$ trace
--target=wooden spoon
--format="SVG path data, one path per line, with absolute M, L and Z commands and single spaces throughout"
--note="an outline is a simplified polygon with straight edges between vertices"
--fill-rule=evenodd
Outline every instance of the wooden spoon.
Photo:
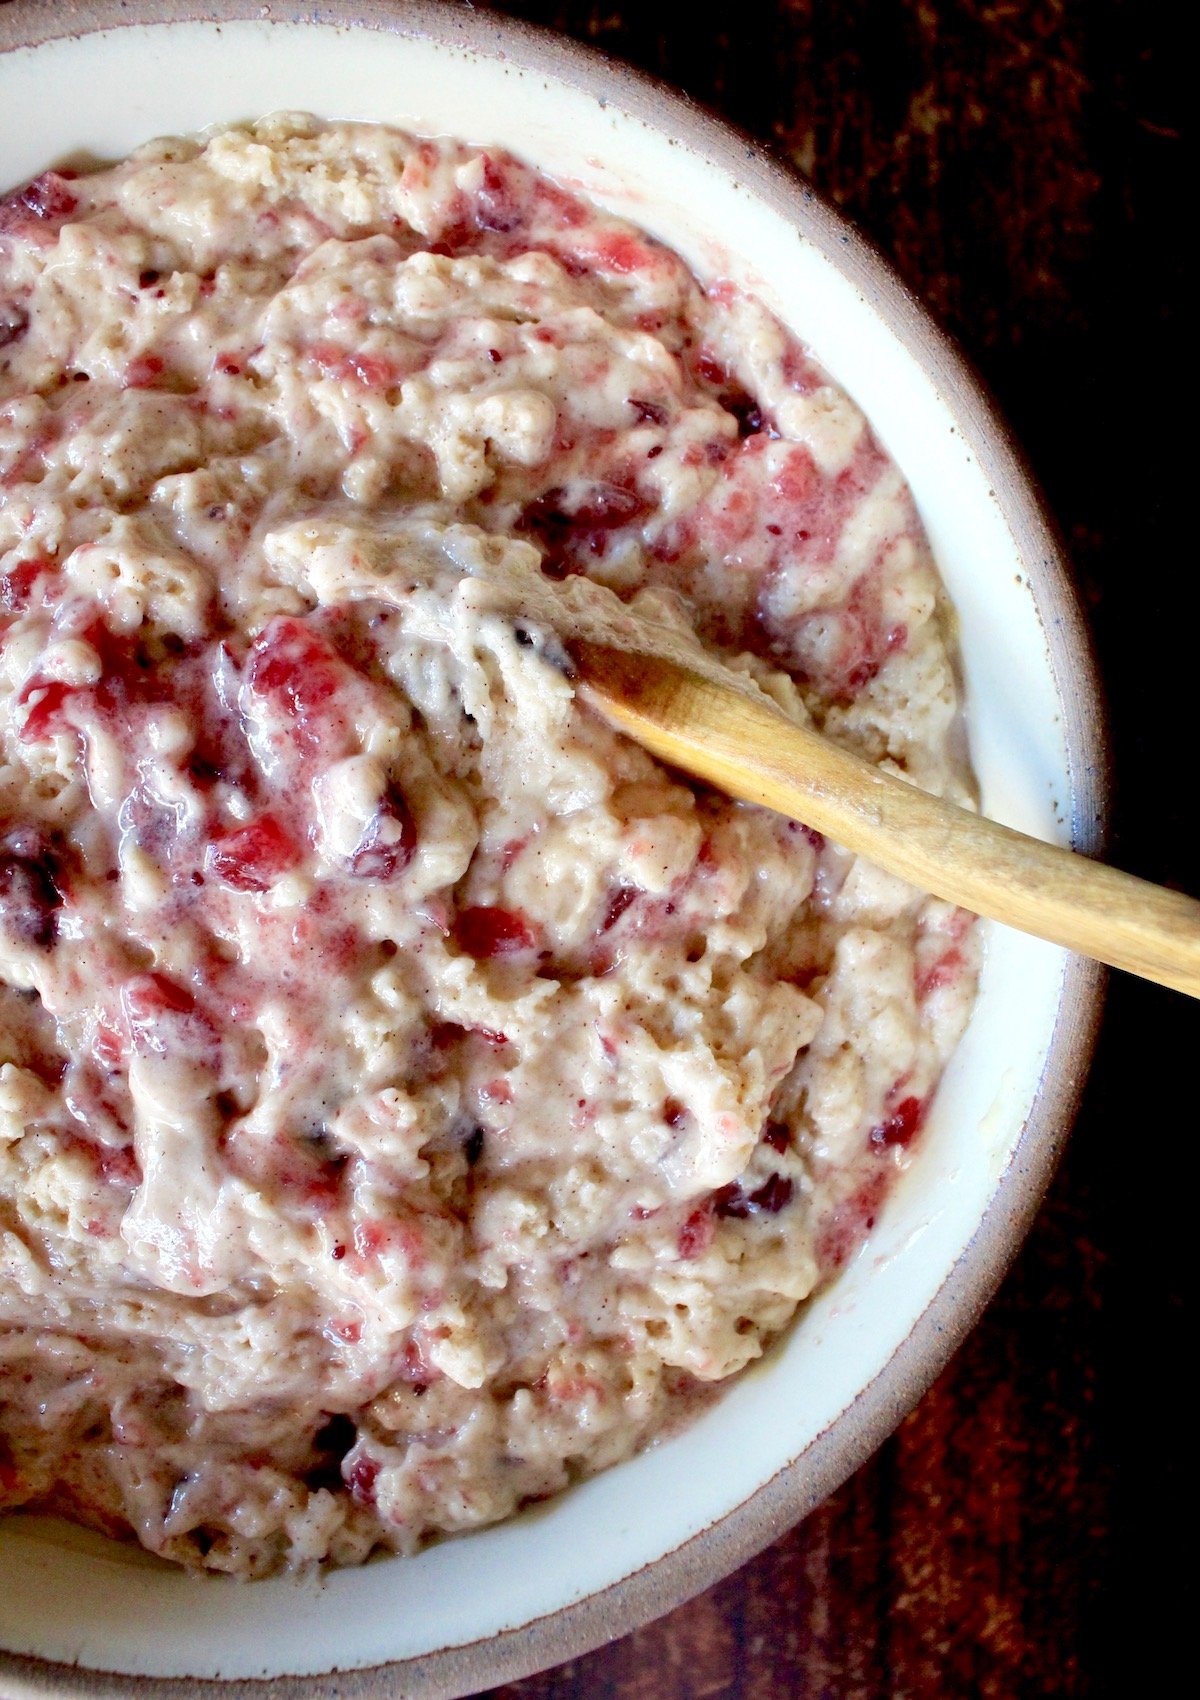
M 912 884 L 954 904 L 1200 998 L 1200 902 L 992 822 L 897 779 L 797 724 L 761 694 L 677 660 L 569 639 L 580 695 L 609 721 L 659 757 L 745 801 L 762 804 L 801 821 Z

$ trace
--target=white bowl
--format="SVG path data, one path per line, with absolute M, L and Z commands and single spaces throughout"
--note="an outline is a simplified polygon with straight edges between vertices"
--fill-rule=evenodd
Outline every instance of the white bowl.
M 1075 1106 L 1098 1015 L 1100 971 L 1052 947 L 991 927 L 978 1005 L 937 1097 L 923 1142 L 864 1250 L 807 1309 L 779 1347 L 687 1432 L 511 1523 L 313 1583 L 196 1581 L 143 1554 L 46 1520 L 13 1517 L 0 1532 L 0 1680 L 8 1694 L 193 1694 L 193 1677 L 227 1679 L 221 1696 L 262 1692 L 257 1679 L 282 1676 L 272 1695 L 451 1695 L 525 1674 L 630 1630 L 726 1574 L 798 1519 L 859 1465 L 929 1385 L 993 1291 L 1038 1205 Z M 567 42 L 467 8 L 414 4 L 297 8 L 282 4 L 18 3 L 0 9 L 0 128 L 6 185 L 75 154 L 117 158 L 148 137 L 295 108 L 503 145 L 672 243 L 701 275 L 730 274 L 772 304 L 862 407 L 910 482 L 960 620 L 971 746 L 986 813 L 1044 838 L 1094 849 L 1104 800 L 1097 692 L 1087 641 L 1053 536 L 1004 430 L 964 364 L 874 252 L 803 184 L 677 95 Z

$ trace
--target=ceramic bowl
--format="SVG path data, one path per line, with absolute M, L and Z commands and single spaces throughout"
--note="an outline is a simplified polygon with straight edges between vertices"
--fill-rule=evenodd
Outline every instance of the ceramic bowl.
M 265 1691 L 281 1696 L 457 1695 L 542 1668 L 626 1632 L 716 1581 L 802 1517 L 866 1458 L 930 1384 L 993 1291 L 1036 1210 L 1073 1112 L 1098 1018 L 1100 970 L 1057 949 L 993 926 L 976 1011 L 940 1089 L 924 1140 L 865 1248 L 772 1351 L 688 1431 L 510 1523 L 314 1583 L 196 1581 L 143 1554 L 46 1520 L 12 1517 L 0 1532 L 0 1686 L 6 1694 L 194 1695 L 196 1678 L 224 1678 L 219 1700 Z M 143 140 L 289 108 L 504 145 L 673 244 L 702 276 L 728 274 L 766 299 L 862 406 L 910 482 L 959 617 L 971 748 L 987 813 L 1047 839 L 1095 849 L 1104 802 L 1097 692 L 1088 644 L 1056 543 L 1005 430 L 960 357 L 870 247 L 803 183 L 678 95 L 571 43 L 463 6 L 111 0 L 18 4 L 0 7 L 0 131 L 5 187 L 70 156 L 118 157 Z

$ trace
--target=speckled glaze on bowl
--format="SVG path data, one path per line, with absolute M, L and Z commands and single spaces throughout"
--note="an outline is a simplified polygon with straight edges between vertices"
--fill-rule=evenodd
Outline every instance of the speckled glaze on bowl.
M 453 1696 L 521 1676 L 625 1633 L 724 1576 L 804 1515 L 866 1458 L 931 1383 L 994 1290 L 1037 1208 L 1074 1110 L 1097 1024 L 1102 974 L 1095 966 L 1001 928 L 991 928 L 978 1007 L 938 1095 L 924 1141 L 866 1247 L 772 1353 L 688 1431 L 514 1522 L 313 1583 L 196 1581 L 139 1552 L 44 1519 L 12 1517 L 0 1536 L 0 1694 L 162 1697 Z M 1006 431 L 962 360 L 871 248 L 803 183 L 677 94 L 570 42 L 458 4 L 326 5 L 19 0 L 0 9 L 0 127 L 3 187 L 72 156 L 119 157 L 143 139 L 293 108 L 502 144 L 672 243 L 702 276 L 729 274 L 767 299 L 863 407 L 912 486 L 959 617 L 972 752 L 987 813 L 1043 837 L 1095 850 L 1104 806 L 1103 742 L 1090 648 L 1055 540 Z

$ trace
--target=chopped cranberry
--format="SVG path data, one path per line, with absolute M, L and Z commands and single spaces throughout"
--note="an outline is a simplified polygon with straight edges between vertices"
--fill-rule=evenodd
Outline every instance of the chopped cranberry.
M 791 1178 L 776 1173 L 771 1175 L 763 1185 L 750 1195 L 750 1204 L 756 1210 L 771 1214 L 779 1213 L 791 1200 L 794 1192 L 794 1184 Z
M 238 891 L 260 893 L 269 890 L 275 881 L 300 861 L 303 852 L 273 816 L 265 815 L 246 825 L 226 833 L 209 845 L 206 860 L 206 868 L 227 886 Z
M 343 1466 L 342 1474 L 351 1496 L 356 1502 L 365 1506 L 373 1506 L 375 1502 L 377 1481 L 381 1467 L 380 1463 L 366 1454 L 360 1454 L 348 1467 Z
M 124 387 L 128 389 L 147 389 L 156 387 L 165 370 L 165 364 L 162 357 L 151 353 L 133 357 L 127 365 L 124 376 Z
M 596 263 L 621 274 L 628 274 L 648 266 L 652 259 L 651 251 L 630 232 L 614 231 L 603 234 L 593 247 Z
M 793 1195 L 794 1187 L 792 1180 L 775 1173 L 761 1186 L 748 1196 L 740 1182 L 732 1182 L 714 1192 L 711 1203 L 714 1214 L 719 1218 L 743 1220 L 758 1212 L 776 1214 L 789 1203 Z
M 280 616 L 273 619 L 255 642 L 248 670 L 250 689 L 274 702 L 292 719 L 299 742 L 310 751 L 320 746 L 322 711 L 337 691 L 341 664 L 335 653 L 303 620 L 296 617 Z
M 555 581 L 561 581 L 580 572 L 581 568 L 577 565 L 560 557 L 548 556 L 541 563 L 541 571 L 548 578 Z
M 721 389 L 727 387 L 730 381 L 729 373 L 712 353 L 702 350 L 695 358 L 694 369 L 697 376 L 707 383 Z
M 71 173 L 48 171 L 0 201 L 0 233 L 27 225 L 30 218 L 46 223 L 52 223 L 66 219 L 77 209 L 78 199 L 67 186 Z
M 394 363 L 385 357 L 360 351 L 344 350 L 331 343 L 322 342 L 312 345 L 310 353 L 314 361 L 329 375 L 367 390 L 382 391 L 394 386 L 401 375 Z
M 482 186 L 479 193 L 475 213 L 476 221 L 481 229 L 496 233 L 510 233 L 521 221 L 521 211 L 514 192 L 512 167 L 506 173 L 489 154 L 482 155 Z
M 416 849 L 417 837 L 412 815 L 398 786 L 392 783 L 388 787 L 361 840 L 349 859 L 349 872 L 355 879 L 390 880 L 408 865 Z
M 775 1120 L 769 1120 L 766 1124 L 762 1136 L 762 1141 L 781 1154 L 789 1148 L 791 1141 L 790 1131 L 785 1123 Z
M 599 480 L 588 487 L 585 494 L 570 507 L 567 491 L 556 486 L 527 506 L 523 519 L 533 529 L 569 527 L 590 530 L 608 530 L 629 523 L 647 512 L 650 504 L 635 488 Z
M 665 1124 L 673 1129 L 677 1129 L 683 1126 L 688 1116 L 688 1109 L 679 1099 L 669 1097 L 664 1100 L 661 1109 L 661 1118 Z
M 725 390 L 720 399 L 722 407 L 734 416 L 738 424 L 738 435 L 743 438 L 761 433 L 767 428 L 767 422 L 756 400 L 739 387 L 735 386 Z
M 600 928 L 601 933 L 611 930 L 640 895 L 640 888 L 629 885 L 620 885 L 612 890 L 607 899 L 604 916 Z
M 925 1112 L 925 1103 L 920 1099 L 911 1096 L 902 1100 L 887 1119 L 873 1128 L 870 1134 L 870 1144 L 879 1149 L 907 1146 L 921 1125 Z
M 62 710 L 75 692 L 74 688 L 59 681 L 47 681 L 34 678 L 21 692 L 17 704 L 28 709 L 19 734 L 23 741 L 43 742 L 66 728 Z
M 26 333 L 29 323 L 29 316 L 25 309 L 14 304 L 0 304 L 0 349 L 8 347 L 21 339 Z
M 740 1183 L 735 1180 L 718 1189 L 713 1193 L 711 1202 L 713 1211 L 718 1218 L 725 1219 L 747 1219 L 751 1213 L 751 1203 Z
M 58 918 L 56 912 L 63 906 L 64 896 L 60 886 L 60 858 L 47 838 L 37 828 L 18 826 L 0 835 L 0 927 L 10 938 L 37 949 L 50 949 L 57 937 Z
M 494 906 L 472 906 L 460 912 L 454 926 L 455 938 L 461 949 L 478 960 L 535 949 L 536 939 L 525 919 L 517 912 Z
M 120 996 L 125 1028 L 134 1047 L 138 1051 L 165 1054 L 174 1050 L 185 1039 L 190 1049 L 201 1045 L 210 1048 L 216 1043 L 216 1035 L 186 987 L 179 985 L 160 973 L 152 971 L 132 977 L 122 986 Z
M 714 1222 L 711 1209 L 707 1203 L 693 1210 L 683 1224 L 678 1235 L 677 1246 L 678 1254 L 681 1259 L 692 1259 L 707 1250 L 714 1236 Z
M 13 565 L 0 579 L 0 610 L 9 613 L 21 612 L 29 606 L 38 580 L 44 574 L 54 570 L 55 562 L 48 557 L 36 556 Z

